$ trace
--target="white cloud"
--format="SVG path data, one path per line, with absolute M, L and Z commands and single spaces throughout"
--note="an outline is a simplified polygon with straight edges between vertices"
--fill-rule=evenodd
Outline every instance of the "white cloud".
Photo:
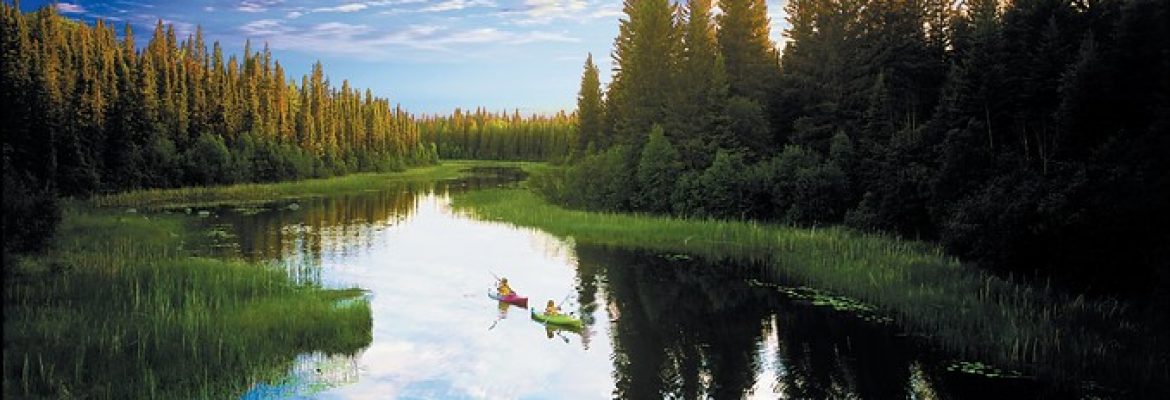
M 353 12 L 360 11 L 369 7 L 367 4 L 361 3 L 350 3 L 346 4 L 332 7 L 325 7 L 317 8 L 313 9 L 313 12 L 331 12 L 348 13 Z
M 515 10 L 506 10 L 497 14 L 498 16 L 510 19 L 509 23 L 516 25 L 544 25 L 559 20 L 564 20 L 582 22 L 592 19 L 603 18 L 609 18 L 623 15 L 620 4 L 594 0 L 524 0 L 522 8 Z
M 84 7 L 78 4 L 66 3 L 56 3 L 55 7 L 57 11 L 64 14 L 79 13 L 83 13 L 87 11 Z
M 389 57 L 410 55 L 402 49 L 424 50 L 447 53 L 472 45 L 477 45 L 476 49 L 487 50 L 491 44 L 512 45 L 546 42 L 576 42 L 580 40 L 563 32 L 533 31 L 512 31 L 491 27 L 467 29 L 456 29 L 438 25 L 414 25 L 387 31 L 367 25 L 338 22 L 329 22 L 306 26 L 295 26 L 284 20 L 272 19 L 261 19 L 240 26 L 239 30 L 248 37 L 265 41 L 273 48 L 328 53 L 361 57 L 367 59 L 382 59 Z M 464 55 L 471 56 L 467 51 Z
M 571 13 L 583 10 L 587 4 L 584 0 L 525 0 L 524 2 L 528 9 L 528 14 L 533 17 L 539 18 L 544 17 L 564 17 Z
M 594 10 L 594 11 L 590 16 L 594 18 L 598 18 L 617 17 L 624 15 L 620 4 L 607 4 L 601 6 Z
M 304 12 L 296 11 L 292 11 L 286 14 L 286 18 L 290 19 L 294 19 L 299 17 L 305 14 Z
M 317 24 L 310 29 L 309 34 L 317 36 L 327 37 L 333 40 L 348 40 L 360 35 L 373 31 L 369 26 L 358 24 L 359 25 L 336 22 L 326 22 L 328 23 Z
M 238 11 L 254 13 L 265 12 L 272 6 L 282 3 L 285 0 L 245 0 L 240 2 L 236 9 Z
M 474 7 L 492 7 L 497 4 L 493 0 L 445 0 L 445 1 L 425 7 L 419 10 L 421 12 L 438 12 L 458 10 Z
M 580 39 L 568 36 L 563 33 L 536 31 L 532 31 L 517 36 L 512 39 L 511 43 L 518 44 L 538 42 L 580 42 Z
M 283 25 L 280 21 L 271 19 L 264 19 L 250 22 L 240 27 L 240 30 L 248 36 L 264 37 L 277 35 L 289 32 L 292 30 L 291 29 Z
M 378 1 L 369 1 L 364 4 L 375 7 L 387 5 L 391 5 L 410 4 L 427 2 L 430 0 L 382 0 Z
M 502 42 L 509 38 L 510 35 L 494 28 L 481 28 L 460 32 L 456 32 L 435 40 L 432 42 L 445 44 L 452 43 L 479 43 Z
M 215 8 L 211 6 L 207 6 L 202 9 L 206 12 L 214 12 L 215 10 Z

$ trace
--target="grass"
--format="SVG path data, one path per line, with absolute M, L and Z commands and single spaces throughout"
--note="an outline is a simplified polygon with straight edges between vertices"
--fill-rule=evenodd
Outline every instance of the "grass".
M 188 257 L 178 248 L 194 236 L 179 216 L 122 214 L 91 210 L 74 203 L 67 207 L 52 250 L 44 256 L 21 258 L 5 268 L 4 319 L 4 397 L 9 398 L 219 398 L 239 396 L 254 383 L 284 375 L 297 354 L 308 352 L 352 353 L 371 343 L 371 313 L 359 290 L 330 290 L 293 284 L 283 270 L 233 261 Z
M 360 173 L 340 177 L 262 184 L 252 183 L 223 186 L 142 190 L 94 197 L 89 204 L 100 207 L 188 207 L 224 204 L 241 204 L 253 202 L 265 202 L 285 198 L 300 198 L 375 190 L 392 186 L 430 184 L 436 181 L 459 178 L 465 170 L 476 167 L 531 165 L 525 168 L 541 168 L 530 163 L 455 160 L 436 165 L 414 168 L 402 172 L 382 173 Z
M 6 268 L 4 394 L 20 397 L 215 397 L 238 392 L 252 382 L 284 373 L 295 354 L 311 350 L 351 351 L 369 342 L 369 309 L 364 301 L 351 302 L 359 291 L 329 291 L 291 284 L 283 272 L 234 262 L 185 257 L 176 249 L 186 236 L 181 220 L 164 217 L 77 211 L 67 213 L 53 256 L 22 260 L 16 268 Z M 958 362 L 956 368 L 996 371 L 996 375 L 1014 376 L 1018 370 L 1078 385 L 1092 379 L 1136 393 L 1166 392 L 1167 374 L 1165 339 L 1132 319 L 1121 302 L 1073 297 L 1000 279 L 946 257 L 936 246 L 831 228 L 812 230 L 749 222 L 680 219 L 655 216 L 572 211 L 551 205 L 529 191 L 492 189 L 456 195 L 454 207 L 479 217 L 542 229 L 570 241 L 657 251 L 680 257 L 691 255 L 768 263 L 774 271 L 802 287 L 776 286 L 779 293 L 850 310 L 875 309 L 892 317 L 898 324 L 960 358 L 982 362 Z M 531 174 L 551 167 L 544 164 L 449 161 L 439 165 L 390 174 L 368 174 L 287 183 L 140 191 L 96 198 L 88 204 L 105 207 L 166 207 L 254 202 L 376 189 L 390 185 L 411 185 L 456 178 L 472 167 L 518 166 Z M 176 366 L 174 359 L 193 360 Z
M 456 195 L 454 207 L 479 218 L 538 228 L 573 242 L 697 255 L 714 259 L 734 259 L 767 263 L 787 280 L 818 289 L 821 298 L 844 295 L 888 313 L 902 326 L 955 356 L 1040 375 L 1066 385 L 1080 385 L 1096 380 L 1137 393 L 1166 391 L 1167 371 L 1163 339 L 1129 317 L 1123 303 L 1111 300 L 1089 300 L 1083 297 L 1071 298 L 1048 289 L 1031 287 L 995 277 L 945 256 L 937 246 L 839 229 L 798 229 L 787 226 L 746 222 L 576 211 L 554 206 L 528 190 L 493 189 Z
M 192 257 L 182 248 L 209 235 L 227 235 L 222 231 L 194 232 L 185 216 L 116 212 L 115 207 L 167 208 L 258 203 L 287 198 L 299 198 L 376 190 L 391 186 L 429 185 L 440 180 L 459 178 L 471 168 L 524 165 L 513 163 L 454 161 L 397 173 L 365 174 L 291 182 L 134 191 L 68 202 L 52 248 L 44 255 L 21 257 L 5 267 L 3 395 L 7 398 L 236 398 L 255 383 L 283 378 L 297 355 L 308 352 L 353 353 L 371 342 L 371 313 L 363 292 L 358 288 L 331 290 L 300 284 L 284 270 L 236 261 Z

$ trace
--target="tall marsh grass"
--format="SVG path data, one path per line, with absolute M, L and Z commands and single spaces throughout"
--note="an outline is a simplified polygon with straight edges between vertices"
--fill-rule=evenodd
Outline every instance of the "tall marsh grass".
M 528 190 L 496 190 L 467 192 L 454 197 L 454 207 L 479 218 L 535 227 L 575 242 L 699 255 L 709 258 L 764 262 L 787 280 L 856 298 L 885 310 L 906 329 L 958 357 L 979 360 L 1047 377 L 1072 386 L 1095 380 L 1136 393 L 1165 392 L 1168 373 L 1164 337 L 1148 331 L 1128 314 L 1123 302 L 1070 297 L 1045 288 L 1032 287 L 999 278 L 949 258 L 937 246 L 839 229 L 800 229 L 782 225 L 702 219 L 683 219 L 657 216 L 576 211 L 553 206 Z
M 368 303 L 360 300 L 339 308 L 337 300 L 359 296 L 361 291 L 324 289 L 293 284 L 283 270 L 231 261 L 188 257 L 180 249 L 191 233 L 181 218 L 162 215 L 117 214 L 84 209 L 75 204 L 68 207 L 53 248 L 46 256 L 21 258 L 14 265 L 5 266 L 3 391 L 5 398 L 213 398 L 238 397 L 254 383 L 284 374 L 298 354 L 307 352 L 352 353 L 370 344 L 372 322 Z

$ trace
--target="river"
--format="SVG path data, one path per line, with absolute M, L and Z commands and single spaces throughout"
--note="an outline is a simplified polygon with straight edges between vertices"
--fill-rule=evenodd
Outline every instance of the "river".
M 784 294 L 794 290 L 764 267 L 717 260 L 702 260 L 679 254 L 656 254 L 584 245 L 537 230 L 475 219 L 450 209 L 451 193 L 505 183 L 500 179 L 483 178 L 341 195 L 279 201 L 257 207 L 218 207 L 200 221 L 213 240 L 204 251 L 220 256 L 276 264 L 296 279 L 330 287 L 358 287 L 367 290 L 373 316 L 373 344 L 355 354 L 301 354 L 284 378 L 257 382 L 243 398 L 461 399 L 466 398 L 536 399 L 663 398 L 835 398 L 894 399 L 1067 397 L 1053 386 L 1024 377 L 988 377 L 992 372 L 939 355 L 880 316 L 837 310 L 816 301 Z M 486 296 L 498 276 L 507 277 L 517 293 L 530 297 L 529 306 L 542 308 L 549 299 L 563 304 L 564 311 L 583 317 L 584 330 L 552 329 L 530 318 L 529 310 L 496 302 Z

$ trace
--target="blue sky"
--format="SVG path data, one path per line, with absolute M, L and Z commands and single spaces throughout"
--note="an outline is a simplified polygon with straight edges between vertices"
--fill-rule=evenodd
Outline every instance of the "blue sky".
M 144 43 L 158 18 L 174 26 L 182 38 L 200 25 L 209 44 L 217 39 L 228 52 L 240 53 L 247 38 L 257 50 L 266 42 L 291 76 L 298 78 L 320 59 L 330 80 L 338 86 L 346 78 L 353 87 L 368 88 L 415 113 L 448 113 L 456 107 L 498 110 L 519 108 L 523 112 L 550 112 L 573 109 L 585 56 L 592 51 L 606 83 L 611 65 L 610 53 L 621 13 L 621 0 L 325 0 L 93 1 L 56 2 L 62 15 L 92 22 L 99 18 L 133 26 L 140 43 Z M 779 42 L 783 0 L 768 0 L 774 39 Z M 28 12 L 50 2 L 24 0 L 20 6 Z

